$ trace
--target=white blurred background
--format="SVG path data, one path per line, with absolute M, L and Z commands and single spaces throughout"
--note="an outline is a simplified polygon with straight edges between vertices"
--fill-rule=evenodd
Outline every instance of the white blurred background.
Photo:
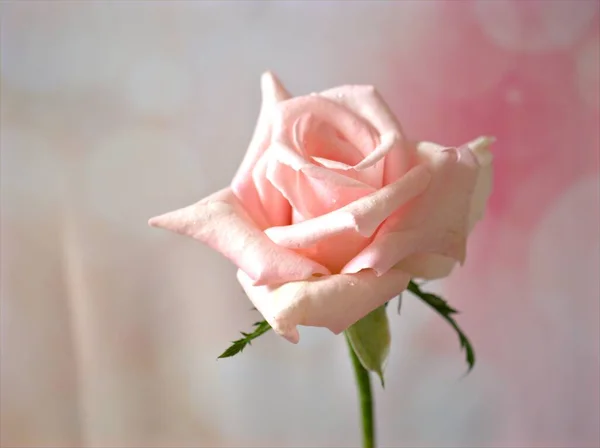
M 302 328 L 302 342 L 295 347 L 269 333 L 236 358 L 216 361 L 218 355 L 258 318 L 234 279 L 234 266 L 194 241 L 146 227 L 148 217 L 192 202 L 228 184 L 248 144 L 259 108 L 259 75 L 268 68 L 276 72 L 294 94 L 305 94 L 345 83 L 373 83 L 386 98 L 411 136 L 454 146 L 481 134 L 495 134 L 496 184 L 489 211 L 470 241 L 468 262 L 447 281 L 429 285 L 462 311 L 460 322 L 475 345 L 478 359 L 474 372 L 461 379 L 466 367 L 454 333 L 419 301 L 406 296 L 401 317 L 390 307 L 393 341 L 385 392 L 376 385 L 378 426 L 381 446 L 432 447 L 591 447 L 600 445 L 600 287 L 600 166 L 600 28 L 598 0 L 484 0 L 361 2 L 55 1 L 5 1 L 0 4 L 1 362 L 0 444 L 4 447 L 209 447 L 357 446 L 360 439 L 354 383 L 343 339 L 314 328 Z

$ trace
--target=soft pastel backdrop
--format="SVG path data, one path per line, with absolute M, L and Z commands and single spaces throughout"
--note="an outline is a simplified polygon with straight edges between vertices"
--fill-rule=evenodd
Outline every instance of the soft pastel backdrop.
M 476 370 L 461 380 L 465 367 L 455 334 L 420 302 L 406 296 L 401 317 L 390 308 L 393 337 L 386 391 L 377 391 L 378 428 L 383 446 L 596 447 L 600 445 L 599 276 L 600 33 L 598 0 L 456 0 L 377 2 L 210 2 L 6 1 L 1 3 L 1 162 L 1 375 L 0 446 L 14 447 L 352 446 L 359 442 L 355 390 L 343 338 L 313 328 L 303 328 L 301 345 L 293 346 L 270 333 L 237 358 L 216 362 L 216 356 L 257 318 L 234 279 L 235 268 L 217 254 L 191 240 L 146 227 L 147 217 L 187 204 L 227 184 L 246 149 L 259 108 L 259 76 L 266 68 L 276 71 L 294 94 L 304 94 L 344 83 L 376 84 L 411 136 L 453 145 L 482 134 L 495 135 L 496 186 L 487 214 L 470 241 L 467 264 L 448 280 L 429 285 L 463 311 L 459 319 L 477 348 Z

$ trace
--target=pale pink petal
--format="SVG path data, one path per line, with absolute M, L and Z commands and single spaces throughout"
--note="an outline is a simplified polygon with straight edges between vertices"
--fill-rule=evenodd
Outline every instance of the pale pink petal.
M 384 168 L 383 177 L 384 185 L 393 182 L 410 169 L 412 165 L 414 155 L 411 146 L 407 144 L 403 131 L 396 117 L 374 87 L 365 85 L 356 85 L 338 87 L 321 92 L 320 95 L 335 101 L 347 107 L 371 124 L 378 131 L 381 141 L 384 135 L 393 136 L 393 145 L 388 150 Z
M 487 203 L 492 191 L 492 182 L 493 178 L 492 161 L 493 157 L 489 148 L 496 139 L 489 137 L 480 137 L 466 144 L 477 158 L 480 168 L 478 174 L 474 192 L 471 202 L 469 217 L 469 231 L 473 228 L 477 222 L 483 218 Z
M 269 146 L 271 134 L 271 123 L 274 111 L 275 105 L 291 97 L 291 96 L 272 72 L 267 72 L 262 75 L 261 81 L 262 99 L 261 108 L 254 133 L 244 158 L 231 183 L 231 187 L 235 194 L 245 205 L 249 213 L 261 228 L 266 227 L 265 222 L 269 222 L 272 226 L 274 222 L 283 223 L 280 218 L 289 214 L 289 210 L 284 210 L 286 204 L 282 199 L 277 197 L 277 192 L 272 190 L 269 185 L 263 185 L 259 192 L 253 178 L 253 173 L 264 152 Z
M 492 154 L 489 148 L 495 139 L 488 137 L 480 137 L 466 144 L 476 157 L 479 164 L 479 169 L 475 186 L 470 205 L 470 209 L 468 219 L 468 230 L 470 232 L 478 220 L 482 218 L 484 213 L 487 201 L 491 193 L 492 183 Z M 436 254 L 426 253 L 417 253 L 409 256 L 400 262 L 397 266 L 409 273 L 414 277 L 428 279 L 435 279 L 449 276 L 457 261 L 452 258 Z M 432 144 L 431 150 L 443 148 L 441 146 Z
M 356 272 L 362 269 L 371 268 L 382 274 L 402 260 L 415 253 L 430 253 L 452 258 L 462 262 L 465 256 L 469 209 L 479 169 L 478 161 L 468 147 L 446 149 L 430 143 L 421 143 L 416 148 L 422 163 L 428 166 L 432 174 L 431 182 L 424 193 L 394 213 L 381 227 L 375 236 L 374 241 L 344 267 L 342 272 Z
M 351 142 L 346 140 L 335 128 L 328 123 L 322 123 L 318 126 L 314 126 L 315 129 L 303 129 L 300 125 L 295 131 L 295 136 L 299 144 L 299 149 L 305 152 L 305 156 L 307 157 L 328 159 L 343 163 L 344 166 L 350 168 L 360 163 L 364 157 L 361 151 L 354 146 Z
M 451 273 L 457 262 L 452 258 L 436 254 L 424 253 L 415 253 L 405 258 L 396 265 L 399 268 L 410 274 L 412 278 L 417 278 L 431 280 L 447 277 Z
M 350 177 L 311 163 L 303 158 L 299 153 L 276 141 L 268 150 L 269 165 L 267 171 L 267 178 L 272 184 L 289 202 L 294 210 L 304 217 L 309 218 L 322 215 L 345 205 L 375 191 L 373 187 Z
M 312 159 L 327 168 L 341 172 L 348 176 L 358 179 L 375 187 L 380 188 L 384 185 L 383 178 L 383 169 L 370 170 L 368 168 L 377 168 L 376 165 L 380 162 L 381 168 L 383 168 L 383 160 L 396 145 L 398 138 L 396 134 L 389 133 L 381 136 L 380 143 L 371 153 L 352 165 L 336 160 L 313 156 Z
M 310 122 L 325 123 L 337 130 L 342 137 L 365 155 L 370 154 L 380 141 L 375 129 L 368 122 L 345 107 L 335 102 L 319 96 L 297 97 L 276 105 L 273 117 L 273 140 L 280 141 L 290 147 L 303 147 L 303 136 L 310 128 Z M 304 122 L 304 126 L 294 127 Z
M 258 161 L 252 171 L 252 180 L 254 184 L 254 188 L 262 205 L 263 215 L 265 216 L 269 226 L 278 225 L 285 225 L 291 223 L 291 205 L 276 187 L 267 179 L 267 174 L 269 163 L 269 157 L 263 156 Z M 251 208 L 253 201 L 242 201 L 247 208 Z M 259 226 L 263 231 L 265 227 Z
M 295 249 L 309 247 L 324 239 L 348 230 L 353 230 L 365 237 L 370 237 L 385 219 L 401 206 L 420 194 L 426 189 L 431 177 L 427 168 L 422 165 L 415 167 L 399 180 L 334 211 L 293 225 L 274 227 L 265 230 L 266 234 L 276 243 L 281 246 Z
M 383 162 L 374 167 L 378 160 L 384 157 L 389 142 L 380 143 L 378 147 L 370 146 L 378 143 L 376 138 L 369 142 L 369 146 L 363 146 L 361 151 L 353 143 L 353 139 L 349 141 L 335 125 L 336 117 L 330 117 L 330 121 L 326 121 L 307 111 L 289 128 L 281 129 L 287 131 L 291 130 L 291 139 L 286 135 L 281 138 L 275 134 L 274 139 L 282 140 L 286 144 L 291 141 L 295 150 L 305 159 L 311 161 L 316 161 L 318 165 L 330 165 L 326 167 L 336 170 L 340 174 L 351 177 L 376 188 L 381 188 L 383 180 Z M 334 108 L 331 112 L 348 114 L 348 111 L 342 108 Z M 360 123 L 360 117 L 354 117 L 354 120 Z M 349 119 L 345 121 L 352 121 L 352 113 L 350 113 Z M 371 128 L 368 124 L 364 122 L 365 126 Z M 365 170 L 371 167 L 375 169 Z M 366 151 L 366 155 L 362 151 Z
M 396 296 L 406 288 L 410 279 L 409 275 L 395 267 L 380 277 L 370 269 L 354 274 L 344 274 L 315 278 L 309 280 L 289 283 L 279 286 L 252 286 L 252 280 L 242 271 L 238 271 L 238 279 L 251 301 L 277 333 L 293 343 L 299 342 L 298 325 L 324 327 L 336 334 L 340 333 L 367 314 Z
M 427 168 L 419 165 L 400 180 L 368 195 L 360 197 L 341 208 L 328 213 L 287 226 L 282 226 L 266 229 L 265 233 L 280 246 L 291 248 L 305 256 L 325 266 L 333 273 L 340 272 L 347 262 L 366 247 L 378 226 L 397 208 L 422 192 L 426 187 L 430 177 Z M 298 196 L 298 200 L 307 200 L 310 196 L 305 193 Z M 306 188 L 298 191 L 311 191 Z
M 340 273 L 345 264 L 350 260 L 370 243 L 371 238 L 363 236 L 352 229 L 348 229 L 317 241 L 314 245 L 304 248 L 294 249 L 294 251 L 328 268 L 331 273 Z
M 327 159 L 326 158 L 313 156 L 312 159 L 320 165 L 330 170 L 336 171 L 340 171 L 344 172 L 352 170 L 354 166 L 346 164 L 346 163 L 335 160 Z
M 275 244 L 258 228 L 231 189 L 227 188 L 216 193 L 193 205 L 153 218 L 148 222 L 151 226 L 164 228 L 197 239 L 226 256 L 250 277 L 253 283 L 259 285 L 278 283 L 307 279 L 316 274 L 326 275 L 330 272 L 323 266 L 296 253 Z
M 400 139 L 397 133 L 391 132 L 390 133 L 382 134 L 380 138 L 380 144 L 358 164 L 353 167 L 356 171 L 361 171 L 371 167 L 382 160 L 398 145 Z
M 335 186 L 341 186 L 359 188 L 370 190 L 375 190 L 372 186 L 353 177 L 345 175 L 327 167 L 317 165 L 306 159 L 303 156 L 283 142 L 278 141 L 274 141 L 269 149 L 268 157 L 270 161 L 277 162 L 288 166 L 295 171 L 301 172 L 314 179 L 326 181 Z M 335 165 L 340 166 L 338 161 Z
M 383 175 L 383 162 L 379 164 L 377 168 L 362 171 L 355 169 L 365 157 L 370 155 L 379 145 L 379 137 L 375 129 L 366 121 L 347 108 L 335 102 L 319 96 L 298 97 L 277 105 L 273 125 L 273 131 L 272 142 L 279 142 L 284 145 L 295 150 L 304 160 L 311 161 L 312 157 L 317 157 L 342 162 L 349 166 L 348 176 L 355 178 L 376 188 L 381 187 Z M 379 150 L 377 154 L 383 152 Z
M 255 131 L 243 160 L 234 178 L 234 184 L 240 183 L 247 179 L 253 168 L 262 154 L 268 146 L 270 137 L 270 123 L 273 117 L 274 107 L 279 103 L 292 97 L 276 76 L 270 72 L 265 72 L 261 78 L 261 85 L 262 99 L 261 108 Z

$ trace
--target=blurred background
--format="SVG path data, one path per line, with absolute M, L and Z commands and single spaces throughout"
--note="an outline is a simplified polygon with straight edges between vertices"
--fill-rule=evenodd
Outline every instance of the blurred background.
M 237 358 L 217 361 L 216 357 L 258 318 L 234 278 L 234 267 L 218 254 L 191 240 L 145 226 L 149 217 L 193 202 L 229 183 L 248 144 L 259 109 L 259 74 L 274 69 L 293 94 L 305 94 L 345 83 L 373 83 L 393 107 L 409 136 L 455 146 L 481 134 L 495 135 L 495 189 L 486 216 L 470 239 L 467 264 L 445 281 L 429 284 L 463 312 L 458 319 L 475 345 L 478 359 L 474 372 L 462 379 L 466 366 L 453 330 L 416 299 L 406 296 L 401 317 L 389 306 L 393 337 L 385 392 L 376 383 L 378 427 L 382 447 L 596 447 L 600 445 L 600 278 L 600 59 L 599 1 L 457 0 L 375 2 L 41 1 L 1 2 L 1 310 L 1 447 L 226 447 L 357 446 L 360 440 L 355 387 L 344 341 L 324 330 L 304 328 L 298 347 L 268 333 Z

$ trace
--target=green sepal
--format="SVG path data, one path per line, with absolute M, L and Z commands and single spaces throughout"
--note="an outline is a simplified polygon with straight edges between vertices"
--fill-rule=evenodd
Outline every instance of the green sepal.
M 364 368 L 369 371 L 375 372 L 379 376 L 383 388 L 385 384 L 383 373 L 390 349 L 391 338 L 388 320 L 385 306 L 381 306 L 348 328 L 345 332 L 351 346 Z

